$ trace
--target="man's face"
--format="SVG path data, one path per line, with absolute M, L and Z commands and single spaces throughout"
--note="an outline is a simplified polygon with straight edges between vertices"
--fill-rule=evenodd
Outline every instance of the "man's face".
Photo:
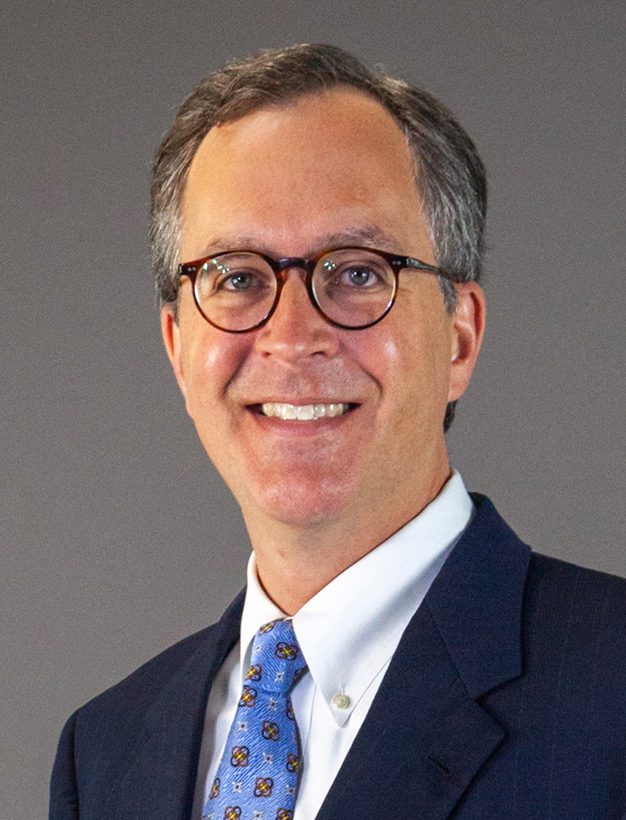
M 167 307 L 162 316 L 164 339 L 190 414 L 206 451 L 236 496 L 249 526 L 268 519 L 306 527 L 340 520 L 367 522 L 375 514 L 399 525 L 437 493 L 448 473 L 442 423 L 446 403 L 464 392 L 476 354 L 467 355 L 463 334 L 473 322 L 448 316 L 435 275 L 406 269 L 400 275 L 396 304 L 385 319 L 367 330 L 353 331 L 333 327 L 310 305 L 300 269 L 290 269 L 276 312 L 263 328 L 243 334 L 229 334 L 208 325 L 195 306 L 189 280 L 181 280 L 178 324 Z M 183 205 L 180 259 L 185 262 L 228 249 L 258 250 L 276 257 L 313 256 L 330 247 L 366 245 L 436 263 L 404 136 L 390 115 L 375 101 L 357 91 L 342 89 L 303 97 L 288 105 L 264 109 L 211 130 L 200 146 L 190 168 Z M 301 421 L 264 416 L 261 406 L 268 403 L 295 405 L 340 404 L 352 408 L 340 415 Z M 461 292 L 461 302 L 474 296 Z

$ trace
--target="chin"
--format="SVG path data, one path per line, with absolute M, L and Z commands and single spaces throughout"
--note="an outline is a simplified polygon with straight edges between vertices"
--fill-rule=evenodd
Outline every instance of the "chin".
M 319 478 L 315 480 L 296 479 L 292 476 L 277 482 L 264 482 L 263 486 L 251 493 L 248 486 L 248 496 L 253 505 L 265 516 L 277 522 L 296 527 L 313 527 L 324 523 L 328 523 L 341 514 L 349 503 L 350 492 L 344 483 L 340 485 L 336 482 L 320 482 Z

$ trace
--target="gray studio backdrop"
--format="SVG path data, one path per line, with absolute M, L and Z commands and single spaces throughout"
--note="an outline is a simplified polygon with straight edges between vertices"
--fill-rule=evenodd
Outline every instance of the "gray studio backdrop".
M 409 2 L 170 2 L 5 2 L 0 17 L 2 76 L 2 262 L 3 591 L 2 819 L 22 820 L 44 817 L 49 770 L 61 723 L 72 710 L 170 643 L 214 620 L 242 583 L 248 544 L 237 510 L 197 443 L 160 346 L 151 287 L 146 237 L 149 166 L 154 149 L 183 97 L 198 78 L 231 57 L 298 41 L 331 41 L 426 87 L 447 102 L 475 138 L 489 169 L 490 191 L 487 342 L 470 394 L 462 401 L 450 442 L 454 462 L 470 487 L 489 493 L 519 533 L 543 552 L 625 575 L 623 465 L 624 182 L 623 177 L 623 14 L 621 2 Z

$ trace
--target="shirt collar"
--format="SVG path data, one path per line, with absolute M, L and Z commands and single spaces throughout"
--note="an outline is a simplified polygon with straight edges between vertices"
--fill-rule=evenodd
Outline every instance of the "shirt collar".
M 334 579 L 303 606 L 293 617 L 293 625 L 312 678 L 338 724 L 343 725 L 369 686 L 393 655 L 402 634 L 449 554 L 472 517 L 474 507 L 458 472 L 454 471 L 439 494 L 421 513 L 373 550 Z M 262 624 L 288 616 L 269 599 L 259 582 L 253 553 L 248 564 L 248 584 L 241 624 L 240 659 L 242 677 L 247 664 L 251 639 Z M 348 695 L 350 705 L 338 709 L 332 704 L 338 694 Z

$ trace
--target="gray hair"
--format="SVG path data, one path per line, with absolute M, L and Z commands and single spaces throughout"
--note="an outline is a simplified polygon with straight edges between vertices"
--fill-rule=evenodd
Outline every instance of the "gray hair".
M 421 194 L 438 266 L 447 272 L 440 282 L 448 312 L 453 312 L 455 303 L 453 282 L 479 281 L 484 254 L 484 228 L 486 212 L 486 179 L 484 167 L 471 139 L 442 104 L 431 95 L 405 82 L 369 68 L 356 58 L 336 46 L 301 44 L 278 50 L 265 50 L 252 57 L 232 62 L 200 82 L 182 105 L 169 132 L 158 149 L 153 166 L 150 236 L 157 294 L 161 305 L 176 302 L 178 289 L 177 267 L 180 232 L 180 212 L 188 170 L 201 141 L 213 126 L 234 121 L 260 108 L 287 103 L 300 96 L 342 86 L 352 87 L 371 96 L 390 112 L 404 132 L 413 157 L 416 183 Z M 447 409 L 444 425 L 447 429 L 452 420 L 454 409 L 453 402 Z

